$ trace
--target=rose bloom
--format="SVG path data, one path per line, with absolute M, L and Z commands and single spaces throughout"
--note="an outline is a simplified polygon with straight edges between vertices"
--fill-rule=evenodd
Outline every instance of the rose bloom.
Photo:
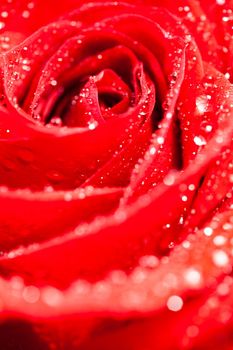
M 233 91 L 231 83 L 233 79 L 233 0 L 157 0 L 113 2 L 70 0 L 1 0 L 0 7 L 0 300 L 0 350 L 196 350 L 233 349 L 233 280 L 232 275 L 233 253 L 233 143 Z

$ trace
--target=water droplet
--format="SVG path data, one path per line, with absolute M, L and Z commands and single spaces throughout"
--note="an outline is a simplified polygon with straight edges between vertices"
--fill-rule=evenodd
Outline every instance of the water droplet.
M 190 184 L 188 187 L 188 188 L 190 191 L 194 191 L 195 189 L 195 185 L 194 184 Z
M 204 120 L 201 124 L 201 128 L 206 132 L 208 132 L 208 133 L 212 131 L 213 128 L 212 125 L 208 124 L 208 122 Z
M 158 144 L 162 145 L 164 142 L 164 138 L 160 136 L 160 137 L 157 138 L 157 140 Z
M 186 202 L 188 199 L 188 197 L 184 195 L 181 197 L 181 198 L 183 202 Z
M 183 306 L 183 302 L 182 298 L 176 295 L 172 295 L 174 296 L 170 296 L 167 302 L 167 306 L 170 311 L 172 311 L 176 312 L 181 310 Z
M 147 115 L 147 113 L 143 111 L 140 111 L 139 113 L 139 117 L 141 116 L 145 117 L 143 116 Z
M 175 176 L 172 174 L 168 174 L 164 179 L 163 181 L 165 185 L 170 186 L 172 186 L 174 184 L 175 180 Z
M 120 270 L 116 270 L 112 271 L 109 275 L 109 278 L 112 283 L 115 284 L 120 285 L 124 284 L 127 280 L 127 277 L 124 271 Z
M 198 97 L 197 96 L 196 102 L 196 106 L 199 113 L 201 114 L 205 113 L 208 107 L 208 101 L 209 99 L 207 95 L 203 95 Z
M 22 295 L 26 302 L 31 303 L 35 303 L 39 300 L 40 296 L 40 292 L 38 288 L 34 286 L 28 286 L 24 288 L 23 293 Z
M 220 284 L 217 288 L 217 292 L 218 294 L 223 296 L 228 294 L 230 291 L 230 289 L 229 284 L 223 282 L 223 283 Z
M 156 149 L 153 145 L 152 147 L 150 147 L 149 151 L 150 155 L 154 155 L 156 153 Z
M 60 304 L 63 298 L 63 294 L 58 289 L 51 287 L 45 287 L 42 293 L 42 298 L 45 303 L 51 306 L 56 306 Z
M 199 271 L 194 268 L 189 268 L 185 271 L 184 276 L 185 280 L 187 281 L 189 285 L 196 286 L 200 284 L 201 280 L 201 275 Z
M 181 216 L 179 220 L 179 224 L 183 225 L 184 223 L 184 218 L 181 214 Z
M 130 278 L 133 283 L 138 284 L 143 283 L 144 279 L 145 281 L 146 275 L 145 270 L 139 267 L 137 267 L 137 269 L 136 267 L 132 273 L 131 272 Z
M 173 249 L 175 245 L 174 242 L 170 242 L 168 245 L 169 250 L 170 249 Z
M 139 260 L 139 265 L 146 268 L 152 268 L 156 267 L 159 263 L 159 261 L 157 257 L 153 255 L 144 255 L 146 256 L 142 256 Z
M 198 146 L 202 146 L 206 145 L 207 141 L 206 140 L 203 136 L 195 136 L 194 139 L 194 143 Z
M 222 136 L 217 136 L 216 138 L 216 142 L 219 144 L 223 143 L 224 139 Z
M 33 2 L 29 2 L 27 5 L 27 6 L 29 9 L 33 9 L 35 5 Z
M 13 289 L 17 291 L 22 291 L 24 287 L 24 283 L 23 279 L 19 276 L 15 276 L 13 277 L 12 277 L 10 281 L 11 287 Z
M 165 115 L 166 120 L 167 119 L 171 119 L 172 117 L 172 113 L 171 112 L 167 112 Z
M 96 282 L 98 283 L 94 284 L 92 291 L 94 295 L 95 300 L 96 298 L 106 300 L 106 297 L 108 297 L 110 293 L 111 292 L 110 287 L 106 282 Z
M 126 221 L 127 216 L 126 212 L 124 211 L 126 210 L 117 210 L 114 215 L 115 218 L 119 223 L 124 221 L 125 219 Z
M 73 198 L 73 196 L 71 192 L 66 192 L 64 195 L 64 200 L 67 201 L 67 202 L 72 200 Z
M 2 11 L 1 14 L 2 19 L 3 18 L 7 18 L 8 16 L 8 12 L 6 11 Z
M 51 172 L 50 170 L 47 174 L 47 178 L 51 181 L 55 183 L 58 183 L 62 181 L 63 179 L 64 181 L 64 176 L 59 172 L 51 170 Z
M 213 229 L 210 227 L 205 227 L 203 231 L 206 236 L 211 236 L 213 232 Z
M 56 116 L 52 117 L 48 125 L 56 126 L 60 126 L 58 127 L 62 126 L 63 123 L 61 118 L 59 116 Z
M 219 235 L 218 235 L 214 237 L 213 242 L 216 246 L 220 246 L 225 244 L 226 242 L 226 237 Z
M 90 285 L 87 281 L 80 280 L 76 281 L 76 282 L 72 284 L 71 290 L 72 290 L 76 293 L 82 295 L 80 294 L 86 295 L 90 290 Z
M 22 12 L 22 17 L 26 19 L 30 17 L 30 12 L 27 10 L 26 10 Z
M 29 72 L 31 69 L 31 67 L 27 65 L 22 65 L 22 69 L 25 71 Z
M 232 230 L 233 229 L 233 225 L 229 223 L 226 223 L 222 226 L 223 230 L 229 231 L 227 230 Z
M 199 328 L 197 326 L 193 325 L 191 327 L 190 325 L 187 329 L 187 334 L 188 336 L 193 338 L 197 336 L 199 333 Z
M 227 254 L 222 250 L 215 250 L 213 253 L 212 258 L 215 265 L 219 267 L 223 267 L 227 265 L 229 262 L 229 258 Z
M 54 79 L 53 78 L 50 82 L 50 83 L 52 86 L 56 86 L 57 85 L 57 81 Z
M 98 122 L 96 121 L 92 121 L 88 123 L 88 128 L 91 130 L 93 130 L 98 126 Z

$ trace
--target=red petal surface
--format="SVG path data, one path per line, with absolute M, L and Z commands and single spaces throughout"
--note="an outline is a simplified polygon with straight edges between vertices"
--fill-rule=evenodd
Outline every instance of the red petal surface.
M 232 183 L 233 96 L 232 91 L 232 1 L 158 0 L 115 2 L 90 2 L 69 0 L 57 2 L 3 0 L 0 5 L 0 273 L 0 340 L 2 349 L 69 350 L 141 349 L 178 350 L 232 349 L 233 345 L 232 334 L 232 244 L 233 240 Z

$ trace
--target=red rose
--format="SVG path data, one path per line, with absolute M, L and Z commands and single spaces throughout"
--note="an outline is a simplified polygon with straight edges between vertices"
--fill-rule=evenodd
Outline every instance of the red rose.
M 1 73 L 0 98 L 0 234 L 1 254 L 0 261 L 1 349 L 66 350 L 111 350 L 116 349 L 131 350 L 228 349 L 232 348 L 233 308 L 232 280 L 233 232 L 232 198 L 233 166 L 232 146 L 233 126 L 232 56 L 233 48 L 232 30 L 233 4 L 231 0 L 198 2 L 194 0 L 163 1 L 91 2 L 68 0 L 59 2 L 3 0 L 0 6 L 0 69 Z

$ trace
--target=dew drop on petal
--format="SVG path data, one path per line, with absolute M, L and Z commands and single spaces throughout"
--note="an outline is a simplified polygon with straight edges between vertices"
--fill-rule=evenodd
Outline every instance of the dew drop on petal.
M 116 270 L 112 271 L 109 275 L 109 280 L 114 284 L 120 285 L 124 284 L 127 280 L 127 276 L 124 271 L 120 270 Z
M 146 256 L 142 256 L 139 261 L 139 265 L 146 268 L 152 268 L 156 267 L 159 263 L 159 261 L 157 257 L 153 255 L 144 255 Z
M 49 125 L 56 126 L 62 126 L 62 120 L 59 116 L 55 116 L 51 118 Z
M 205 129 L 207 132 L 211 132 L 212 130 L 212 126 L 210 125 L 206 125 Z
M 29 9 L 33 9 L 35 6 L 36 5 L 32 2 L 29 2 L 27 5 L 27 6 Z
M 88 123 L 88 127 L 90 130 L 94 130 L 98 125 L 98 123 L 96 121 L 92 121 Z
M 214 237 L 213 242 L 216 246 L 220 246 L 225 244 L 226 242 L 226 237 L 219 235 L 218 235 Z
M 202 146 L 206 145 L 207 141 L 206 140 L 203 136 L 199 135 L 201 136 L 195 136 L 194 139 L 194 143 L 198 146 Z
M 229 223 L 225 223 L 222 227 L 224 231 L 225 229 L 225 231 L 232 230 L 233 229 L 233 225 Z
M 54 192 L 54 188 L 51 186 L 45 186 L 44 188 L 44 192 L 49 193 L 50 193 Z
M 50 83 L 52 86 L 56 86 L 57 85 L 57 81 L 54 79 L 52 79 Z
M 64 200 L 67 202 L 71 201 L 73 198 L 73 196 L 71 192 L 66 192 L 64 195 Z
M 133 283 L 137 284 L 141 284 L 145 280 L 146 276 L 145 270 L 139 267 L 137 267 L 137 269 L 136 267 L 132 273 L 131 272 L 130 278 Z
M 153 147 L 150 147 L 149 153 L 151 154 L 149 155 L 154 155 L 156 152 L 156 148 L 152 146 Z
M 213 127 L 214 126 L 210 125 L 208 121 L 204 120 L 203 121 L 202 123 L 201 121 L 201 125 L 200 125 L 202 129 L 203 131 L 204 129 L 204 132 L 208 133 L 212 131 Z
M 186 202 L 188 199 L 188 197 L 184 195 L 181 197 L 181 198 L 183 202 Z
M 174 174 L 168 174 L 164 179 L 163 181 L 165 185 L 170 186 L 172 186 L 173 185 L 175 181 L 175 177 Z
M 164 142 L 164 138 L 162 137 L 158 137 L 157 140 L 158 144 L 162 145 Z
M 95 300 L 96 298 L 106 300 L 106 297 L 108 297 L 111 291 L 110 286 L 105 282 L 97 282 L 94 286 L 92 290 L 93 295 Z
M 64 180 L 64 176 L 59 172 L 51 170 L 51 171 L 48 172 L 47 175 L 48 180 L 54 183 L 58 183 Z
M 196 337 L 199 333 L 199 328 L 197 326 L 193 325 L 189 326 L 187 329 L 187 333 L 188 337 L 192 338 Z
M 2 11 L 1 14 L 2 19 L 3 18 L 7 18 L 8 16 L 8 12 L 6 11 Z
M 190 191 L 194 191 L 195 189 L 195 185 L 194 184 L 190 184 L 188 187 L 188 188 Z
M 211 236 L 213 232 L 213 229 L 210 227 L 205 227 L 203 231 L 206 236 Z
M 176 295 L 172 295 L 174 296 L 170 296 L 167 302 L 167 306 L 170 311 L 172 311 L 176 312 L 181 310 L 183 306 L 183 302 L 182 298 Z
M 183 241 L 182 245 L 185 249 L 189 249 L 190 247 L 190 242 L 188 240 L 184 240 L 186 241 Z
M 215 265 L 219 267 L 223 267 L 227 265 L 229 262 L 229 258 L 227 254 L 222 250 L 215 250 L 213 253 L 212 258 Z
M 56 306 L 61 303 L 63 295 L 62 294 L 58 289 L 51 287 L 45 287 L 42 293 L 42 298 L 45 303 L 51 306 Z
M 226 295 L 230 292 L 230 288 L 229 284 L 222 282 L 224 283 L 219 284 L 219 286 L 217 288 L 217 293 L 222 296 Z
M 165 114 L 165 118 L 170 119 L 172 118 L 172 113 L 168 112 Z
M 200 273 L 197 269 L 193 268 L 189 268 L 185 271 L 184 276 L 184 277 L 186 281 L 189 285 L 196 286 L 200 284 L 202 278 Z
M 207 110 L 208 106 L 208 96 L 204 95 L 203 96 L 199 96 L 196 100 L 196 104 L 197 110 L 198 110 L 200 114 L 202 114 Z
M 83 295 L 81 294 L 85 295 L 90 292 L 90 285 L 87 281 L 79 280 L 77 281 L 72 284 L 71 290 L 77 294 Z
M 216 138 L 216 142 L 219 144 L 223 143 L 224 139 L 222 136 L 217 136 Z
M 26 10 L 22 12 L 22 17 L 26 19 L 30 17 L 30 12 Z
M 19 276 L 16 276 L 12 277 L 12 278 L 10 282 L 11 283 L 11 287 L 15 290 L 19 290 L 21 291 L 23 289 L 24 285 L 23 279 Z
M 122 301 L 123 306 L 127 308 L 127 307 L 131 308 L 133 306 L 137 307 L 142 307 L 143 303 L 144 303 L 146 298 L 146 294 L 141 291 L 140 292 L 140 293 L 135 290 L 127 290 L 122 296 L 121 303 Z
M 24 288 L 23 293 L 22 295 L 26 302 L 30 303 L 34 303 L 38 301 L 40 297 L 40 292 L 38 288 L 34 286 L 28 286 Z

